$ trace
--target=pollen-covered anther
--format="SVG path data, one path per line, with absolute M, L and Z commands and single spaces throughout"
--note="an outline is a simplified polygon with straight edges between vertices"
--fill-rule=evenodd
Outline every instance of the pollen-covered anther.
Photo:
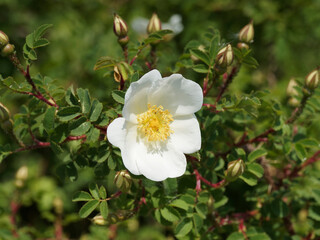
M 170 124 L 173 120 L 172 116 L 168 110 L 164 110 L 162 105 L 161 107 L 161 105 L 157 107 L 156 105 L 150 106 L 152 105 L 148 104 L 148 109 L 146 112 L 142 113 L 137 116 L 138 125 L 138 129 L 142 135 L 146 137 L 148 141 L 165 141 L 170 135 L 173 132 L 170 127 Z

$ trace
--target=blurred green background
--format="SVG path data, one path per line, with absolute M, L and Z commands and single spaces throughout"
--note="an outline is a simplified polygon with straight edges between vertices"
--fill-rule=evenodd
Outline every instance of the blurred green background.
M 167 22 L 173 14 L 181 14 L 184 29 L 167 44 L 161 44 L 162 53 L 159 57 L 159 67 L 164 76 L 169 73 L 168 67 L 173 67 L 183 52 L 185 46 L 190 40 L 199 39 L 209 26 L 219 29 L 226 42 L 236 43 L 238 31 L 253 18 L 255 29 L 255 38 L 253 46 L 254 55 L 260 65 L 258 69 L 242 69 L 238 79 L 230 88 L 236 92 L 248 92 L 254 89 L 268 88 L 278 100 L 287 99 L 285 95 L 287 83 L 292 76 L 302 77 L 319 65 L 320 41 L 320 0 L 262 0 L 258 1 L 242 0 L 165 0 L 131 1 L 127 0 L 113 1 L 94 0 L 90 1 L 80 0 L 45 0 L 41 1 L 31 0 L 0 0 L 0 30 L 4 31 L 16 47 L 18 55 L 22 60 L 22 49 L 26 35 L 42 24 L 51 22 L 54 26 L 46 36 L 52 42 L 49 46 L 38 51 L 39 59 L 32 68 L 32 73 L 38 72 L 56 79 L 66 88 L 71 85 L 89 88 L 91 95 L 98 98 L 103 102 L 110 100 L 110 91 L 117 86 L 112 77 L 103 77 L 104 71 L 94 72 L 93 67 L 97 59 L 102 56 L 122 57 L 122 52 L 112 31 L 113 13 L 117 13 L 125 19 L 129 26 L 136 17 L 149 18 L 155 11 L 163 22 Z M 24 205 L 19 211 L 18 224 L 35 238 L 48 238 L 54 235 L 54 213 L 57 209 L 57 199 L 62 200 L 64 212 L 64 230 L 66 235 L 74 239 L 104 239 L 110 231 L 106 228 L 91 226 L 89 220 L 80 220 L 77 216 L 78 205 L 72 203 L 70 197 L 76 190 L 85 189 L 94 176 L 92 170 L 83 171 L 75 183 L 63 182 L 56 177 L 54 166 L 60 161 L 52 156 L 51 150 L 40 150 L 36 152 L 18 154 L 10 157 L 0 164 L 0 239 L 11 236 L 8 205 L 18 192 L 14 183 L 15 173 L 20 166 L 27 165 L 29 169 L 29 177 L 25 188 L 18 193 Z M 119 226 L 125 231 L 118 231 L 118 239 L 166 239 L 170 235 L 165 228 L 145 219 L 132 219 Z M 11 75 L 19 79 L 23 79 L 7 59 L 0 58 L 0 73 L 5 77 Z M 5 103 L 13 113 L 18 111 L 19 105 L 23 103 L 23 98 L 6 95 L 0 97 L 0 101 Z M 131 30 L 129 35 L 133 43 L 137 43 L 141 36 Z M 0 145 L 9 140 L 0 129 Z M 112 181 L 100 180 L 112 189 Z M 26 234 L 25 239 L 31 239 Z

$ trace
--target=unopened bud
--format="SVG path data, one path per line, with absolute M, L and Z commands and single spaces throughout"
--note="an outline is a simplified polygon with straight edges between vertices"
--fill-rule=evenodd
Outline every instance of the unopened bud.
M 1 55 L 4 57 L 6 57 L 14 53 L 14 49 L 15 49 L 14 45 L 10 44 L 7 44 L 6 47 L 5 45 L 1 51 Z
M 55 197 L 53 203 L 54 208 L 56 213 L 60 215 L 63 213 L 63 202 L 61 198 L 59 197 Z
M 1 49 L 9 43 L 9 39 L 8 37 L 4 32 L 0 31 L 0 49 Z
M 238 177 L 242 175 L 245 169 L 245 165 L 243 160 L 241 159 L 237 159 L 239 160 L 232 161 L 228 163 L 228 167 L 225 173 L 226 180 L 232 182 L 230 181 L 235 181 Z
M 119 38 L 123 38 L 127 36 L 128 30 L 127 24 L 126 23 L 119 15 L 115 14 L 114 15 L 113 29 L 115 34 L 115 35 L 119 37 Z
M 124 62 L 120 62 L 114 66 L 114 78 L 116 82 L 121 82 L 121 80 L 125 81 L 128 80 L 129 76 L 129 75 L 133 73 L 133 71 L 132 67 L 128 64 Z
M 148 24 L 147 29 L 147 33 L 150 34 L 161 30 L 162 28 L 161 22 L 157 14 L 155 13 L 154 12 Z
M 288 84 L 287 89 L 287 95 L 291 97 L 293 96 L 297 96 L 298 94 L 298 92 L 296 88 L 298 85 L 294 78 L 291 78 Z
M 234 57 L 232 48 L 230 44 L 227 45 L 227 46 L 221 49 L 218 53 L 216 58 L 216 62 L 222 67 L 226 67 L 232 64 L 233 60 Z
M 249 43 L 253 41 L 254 35 L 253 21 L 249 21 L 251 22 L 245 26 L 240 30 L 239 35 L 239 40 L 242 42 Z
M 314 70 L 307 75 L 305 79 L 305 84 L 308 89 L 312 91 L 316 89 L 319 85 L 319 71 L 320 73 L 319 69 L 316 69 Z
M 195 62 L 199 61 L 200 59 L 191 53 L 190 58 L 191 56 L 191 59 Z M 204 45 L 200 45 L 200 47 L 199 45 L 197 49 L 203 52 L 205 52 L 205 46 Z
M 16 173 L 15 178 L 15 185 L 20 188 L 21 187 L 25 186 L 24 185 L 25 180 L 27 180 L 28 176 L 28 168 L 27 166 L 24 166 L 20 167 Z
M 293 97 L 291 97 L 288 101 L 289 105 L 293 107 L 297 107 L 300 103 L 301 102 L 297 99 Z
M 120 171 L 116 173 L 114 180 L 114 182 L 118 189 L 119 189 L 123 192 L 127 192 L 129 191 L 131 187 L 132 181 L 130 174 L 126 171 Z
M 123 47 L 124 47 L 128 44 L 129 40 L 129 38 L 130 37 L 126 36 L 122 38 L 118 38 L 118 43 Z
M 102 225 L 107 225 L 108 223 L 108 221 L 103 218 L 100 214 L 99 214 L 95 216 L 92 220 L 94 224 L 104 226 Z
M 240 42 L 237 44 L 237 47 L 240 49 L 249 49 L 249 47 L 246 43 Z

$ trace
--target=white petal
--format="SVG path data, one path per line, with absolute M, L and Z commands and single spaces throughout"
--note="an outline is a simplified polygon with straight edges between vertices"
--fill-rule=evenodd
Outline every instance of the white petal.
M 144 140 L 140 139 L 137 134 L 137 129 L 135 125 L 128 130 L 125 146 L 122 152 L 123 163 L 128 170 L 132 173 L 136 175 L 142 174 L 149 179 L 155 181 L 161 181 L 167 178 L 174 178 L 183 175 L 186 169 L 187 162 L 185 156 L 182 152 L 176 150 L 169 144 L 163 144 L 155 148 L 145 144 Z
M 127 133 L 126 127 L 125 118 L 120 117 L 112 121 L 109 125 L 107 129 L 107 138 L 110 143 L 115 146 L 120 148 L 121 149 L 124 147 L 126 135 Z
M 136 115 L 145 112 L 148 108 L 147 109 L 148 103 L 148 94 L 149 90 L 154 82 L 162 78 L 161 75 L 158 70 L 152 70 L 141 77 L 138 81 L 131 84 L 125 95 L 125 102 L 124 107 L 122 111 L 122 113 L 125 119 L 134 123 L 137 123 L 136 119 Z
M 163 105 L 164 109 L 168 109 L 173 116 L 186 115 L 194 113 L 201 109 L 203 101 L 203 95 L 202 90 L 199 84 L 193 81 L 186 79 L 180 74 L 174 74 L 170 76 L 158 81 L 154 82 L 150 90 L 149 97 L 149 103 L 152 105 Z
M 170 136 L 170 140 L 169 140 L 174 148 L 184 153 L 189 154 L 193 153 L 201 149 L 201 134 L 199 124 L 194 114 L 189 115 L 176 117 L 175 117 L 174 121 L 171 123 L 170 127 L 173 131 L 173 132 Z
M 168 178 L 175 178 L 183 175 L 186 169 L 187 164 L 185 155 L 181 152 L 177 151 L 171 146 L 168 144 L 162 147 L 156 151 L 149 148 L 141 142 L 138 144 L 136 144 L 135 149 L 140 152 L 140 157 L 137 161 L 137 165 L 140 172 L 142 174 L 147 178 L 154 181 L 162 181 Z
M 137 138 L 138 140 L 137 133 L 137 125 L 133 125 L 127 129 L 127 133 L 125 141 L 125 144 L 123 149 L 121 149 L 121 153 L 124 165 L 132 174 L 139 175 L 141 174 L 137 166 L 137 161 L 140 157 L 140 155 L 139 150 L 134 147 L 137 145 Z

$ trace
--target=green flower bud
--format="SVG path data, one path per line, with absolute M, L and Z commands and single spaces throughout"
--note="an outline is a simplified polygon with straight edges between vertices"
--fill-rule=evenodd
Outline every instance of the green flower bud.
M 132 181 L 130 174 L 125 170 L 124 171 L 120 171 L 116 173 L 114 180 L 114 182 L 118 189 L 119 189 L 123 192 L 127 192 L 129 191 L 131 187 Z
M 298 85 L 294 78 L 291 78 L 288 84 L 287 89 L 287 95 L 291 97 L 299 95 L 298 94 L 298 92 L 295 87 L 299 86 Z
M 232 182 L 230 181 L 235 181 L 238 177 L 242 175 L 245 169 L 245 165 L 243 160 L 241 159 L 237 159 L 239 160 L 232 161 L 228 163 L 228 167 L 225 173 L 225 177 L 227 181 Z
M 133 70 L 131 66 L 125 62 L 120 62 L 114 66 L 114 78 L 116 82 L 121 82 L 121 80 L 126 81 L 128 80 L 130 74 L 131 75 L 133 72 Z
M 113 29 L 115 34 L 115 35 L 119 37 L 119 38 L 123 38 L 127 36 L 128 30 L 127 24 L 126 23 L 119 15 L 115 14 L 114 15 Z
M 245 26 L 240 30 L 239 35 L 239 40 L 242 42 L 249 43 L 253 41 L 254 35 L 253 21 L 249 21 L 251 22 Z
M 8 37 L 4 32 L 0 31 L 0 49 L 5 46 L 9 43 L 9 39 Z
M 155 13 L 154 12 L 148 24 L 147 29 L 147 33 L 150 34 L 161 30 L 162 29 L 162 25 L 160 20 L 157 14 Z
M 228 44 L 228 45 L 220 50 L 217 55 L 216 60 L 217 64 L 222 67 L 226 67 L 232 64 L 234 57 L 232 48 L 230 44 Z
M 300 103 L 300 101 L 293 97 L 291 97 L 288 101 L 289 105 L 293 107 L 297 107 Z
M 63 206 L 64 204 L 61 198 L 59 197 L 55 197 L 53 201 L 53 205 L 56 213 L 60 215 L 63 213 Z
M 308 89 L 312 91 L 316 89 L 319 85 L 319 69 L 316 69 L 314 70 L 307 75 L 305 79 L 305 84 Z
M 108 221 L 103 218 L 100 214 L 99 214 L 95 216 L 92 220 L 94 224 L 103 226 L 108 224 Z
M 10 44 L 6 44 L 8 45 L 4 46 L 1 52 L 1 55 L 4 57 L 6 57 L 14 53 L 14 49 L 15 49 L 14 45 Z

